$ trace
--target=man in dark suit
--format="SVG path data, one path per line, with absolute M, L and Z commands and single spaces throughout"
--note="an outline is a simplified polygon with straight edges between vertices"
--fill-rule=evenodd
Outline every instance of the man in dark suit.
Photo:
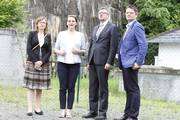
M 148 46 L 147 41 L 145 36 L 145 32 L 143 27 L 136 19 L 138 12 L 137 8 L 134 6 L 128 6 L 126 9 L 126 18 L 128 22 L 126 31 L 119 45 L 119 58 L 118 56 L 119 62 L 119 66 L 122 71 L 123 78 L 124 88 L 126 92 L 126 104 L 124 112 L 124 114 L 121 118 L 113 119 L 116 120 L 137 120 L 137 118 L 139 113 L 140 103 L 140 90 L 138 84 L 138 70 L 143 63 L 144 61 Z
M 91 37 L 90 41 L 90 45 L 88 53 L 88 59 L 89 79 L 89 110 L 90 110 L 88 114 L 81 116 L 84 118 L 94 118 L 95 116 L 95 120 L 103 120 L 107 118 L 106 114 L 108 107 L 108 75 L 114 60 L 117 49 L 118 43 L 118 36 L 117 27 L 113 24 L 109 22 L 109 13 L 107 9 L 105 8 L 101 8 L 98 13 L 98 19 L 99 17 L 100 24 L 94 27 Z

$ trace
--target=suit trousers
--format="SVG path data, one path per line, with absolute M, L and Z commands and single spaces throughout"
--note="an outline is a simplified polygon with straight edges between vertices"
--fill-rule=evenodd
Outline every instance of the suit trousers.
M 60 87 L 59 92 L 60 108 L 63 109 L 67 108 L 68 109 L 72 109 L 74 101 L 75 91 L 75 84 L 80 71 L 80 63 L 74 64 L 67 64 L 59 62 L 58 61 L 57 70 L 59 79 Z M 66 99 L 67 97 L 67 101 Z
M 138 70 L 134 70 L 131 68 L 123 68 L 122 70 L 123 78 L 124 88 L 126 92 L 126 104 L 124 112 L 125 113 L 124 116 L 130 117 L 135 119 L 136 120 L 139 113 L 140 103 L 140 91 L 138 83 Z
M 94 64 L 90 64 L 89 69 L 89 101 L 90 113 L 95 114 L 101 115 L 106 117 L 106 113 L 108 108 L 108 77 L 109 71 L 104 69 L 104 65 L 96 65 L 93 63 Z

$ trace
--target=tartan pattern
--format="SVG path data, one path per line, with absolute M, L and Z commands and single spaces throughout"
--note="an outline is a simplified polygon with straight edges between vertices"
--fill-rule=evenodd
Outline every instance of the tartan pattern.
M 31 89 L 50 89 L 50 77 L 51 79 L 50 72 L 50 65 L 48 64 L 46 64 L 42 66 L 42 70 L 41 71 L 37 71 L 34 67 L 33 63 L 29 61 L 26 62 L 25 72 L 23 84 L 23 87 Z

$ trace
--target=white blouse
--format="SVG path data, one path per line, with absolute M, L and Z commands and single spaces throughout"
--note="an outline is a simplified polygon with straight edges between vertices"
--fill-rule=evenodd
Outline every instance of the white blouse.
M 44 43 L 44 34 L 38 33 L 38 39 L 40 47 L 42 47 Z
M 59 50 L 63 50 L 67 53 L 63 56 L 59 55 L 57 57 L 57 61 L 64 63 L 69 64 L 81 63 L 81 59 L 79 54 L 74 54 L 72 53 L 72 49 L 75 48 L 82 50 L 85 50 L 86 49 L 85 42 L 85 38 L 83 34 L 83 33 L 76 31 L 75 30 L 75 34 L 72 36 L 71 37 L 68 33 L 68 31 L 63 31 L 58 34 L 55 46 L 55 49 Z

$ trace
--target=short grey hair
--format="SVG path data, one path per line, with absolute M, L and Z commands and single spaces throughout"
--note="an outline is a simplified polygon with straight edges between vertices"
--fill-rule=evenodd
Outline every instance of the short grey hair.
M 110 13 L 109 9 L 105 8 L 107 7 L 102 7 L 98 10 L 100 11 L 101 10 L 106 10 L 108 13 L 109 15 Z

